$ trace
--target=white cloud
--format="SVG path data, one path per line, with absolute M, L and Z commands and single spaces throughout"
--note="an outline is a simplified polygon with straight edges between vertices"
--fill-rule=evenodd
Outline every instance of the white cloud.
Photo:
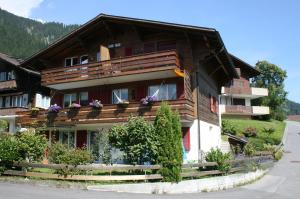
M 42 0 L 0 0 L 0 8 L 19 16 L 26 17 L 30 17 L 30 16 L 32 9 L 36 8 L 44 1 Z

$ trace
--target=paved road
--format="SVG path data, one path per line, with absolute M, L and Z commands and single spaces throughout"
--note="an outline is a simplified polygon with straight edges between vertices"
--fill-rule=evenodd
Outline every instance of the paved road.
M 97 198 L 120 199 L 127 199 L 131 198 L 134 199 L 166 198 L 184 198 L 191 199 L 196 198 L 219 199 L 241 199 L 239 198 L 248 199 L 267 199 L 300 198 L 300 123 L 288 122 L 288 133 L 287 133 L 285 149 L 287 152 L 283 158 L 265 177 L 253 184 L 245 186 L 244 187 L 217 192 L 193 194 L 177 195 L 153 195 L 131 194 L 119 193 L 86 191 L 69 189 L 61 189 L 21 184 L 0 183 L 0 199 L 48 199 L 52 198 L 57 199 L 92 199 Z

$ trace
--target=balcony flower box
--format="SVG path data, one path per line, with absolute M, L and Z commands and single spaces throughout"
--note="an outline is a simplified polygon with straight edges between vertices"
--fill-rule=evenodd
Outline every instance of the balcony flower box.
M 157 98 L 154 96 L 147 96 L 144 98 L 142 98 L 140 102 L 142 103 L 140 104 L 147 105 L 151 105 L 155 102 Z
M 120 100 L 117 104 L 119 107 L 124 108 L 128 107 L 129 103 L 129 101 L 124 100 Z
M 100 100 L 93 100 L 93 101 L 89 103 L 89 107 L 90 106 L 94 109 L 99 109 L 103 108 L 103 105 Z

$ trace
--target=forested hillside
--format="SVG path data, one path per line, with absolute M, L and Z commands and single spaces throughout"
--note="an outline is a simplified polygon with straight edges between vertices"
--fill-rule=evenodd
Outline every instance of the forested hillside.
M 6 11 L 0 9 L 0 52 L 4 53 L 20 58 L 25 58 L 33 54 L 39 50 L 45 47 L 55 40 L 71 31 L 72 30 L 78 27 L 78 25 L 65 25 L 61 23 L 52 22 L 48 23 L 42 23 L 38 21 L 17 16 Z
M 289 100 L 287 100 L 286 104 L 288 112 L 288 115 L 300 115 L 300 104 Z

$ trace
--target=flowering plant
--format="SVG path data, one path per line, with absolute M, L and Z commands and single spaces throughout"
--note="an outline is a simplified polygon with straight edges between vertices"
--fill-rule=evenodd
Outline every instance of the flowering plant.
M 103 106 L 103 105 L 100 100 L 94 100 L 88 104 L 90 105 L 90 106 L 94 108 L 102 108 Z
M 146 96 L 146 97 L 141 99 L 141 103 L 144 105 L 148 105 L 154 103 L 152 102 L 156 101 L 156 97 L 154 96 Z
M 62 108 L 56 104 L 53 105 L 52 105 L 48 108 L 48 112 L 53 113 L 58 113 Z
M 68 107 L 71 108 L 80 108 L 81 106 L 81 105 L 77 103 L 73 103 Z

